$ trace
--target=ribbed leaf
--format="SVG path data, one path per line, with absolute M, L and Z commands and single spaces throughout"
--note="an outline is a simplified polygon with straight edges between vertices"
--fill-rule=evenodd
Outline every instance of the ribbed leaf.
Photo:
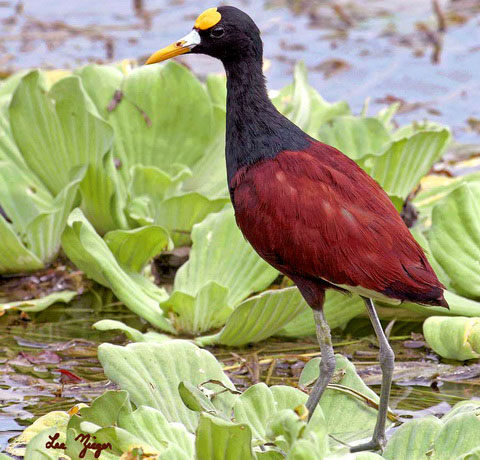
M 421 178 L 429 172 L 432 166 L 442 155 L 450 140 L 450 132 L 445 129 L 440 131 L 426 131 L 415 134 L 411 137 L 396 141 L 381 155 L 375 155 L 360 159 L 360 164 L 364 170 L 376 180 L 389 195 L 394 195 L 405 199 L 419 183 Z
M 126 335 L 129 340 L 136 342 L 155 342 L 159 343 L 165 341 L 171 340 L 170 336 L 153 331 L 142 333 L 136 329 L 128 326 L 120 321 L 114 320 L 110 320 L 107 319 L 98 321 L 92 325 L 92 328 L 102 331 L 106 331 L 117 330 L 122 332 Z
M 460 294 L 472 298 L 480 298 L 480 273 L 478 261 L 480 260 L 480 183 L 473 182 L 464 184 L 454 190 L 443 200 L 435 206 L 432 215 L 432 226 L 427 235 L 433 255 L 451 280 L 451 286 Z
M 167 199 L 157 205 L 155 218 L 154 222 L 162 226 L 168 230 L 176 246 L 180 246 L 189 244 L 191 240 L 190 233 L 194 224 L 202 221 L 208 214 L 220 211 L 227 203 L 227 199 L 223 198 L 211 200 L 204 196 L 196 192 L 187 192 L 187 193 Z
M 440 420 L 433 416 L 427 416 L 422 418 L 408 421 L 398 428 L 389 440 L 383 453 L 383 457 L 388 460 L 427 460 L 431 458 L 428 453 L 432 449 L 434 440 L 444 424 Z
M 11 224 L 10 224 L 0 215 L 0 273 L 16 273 L 37 270 L 43 268 L 44 264 L 35 254 L 27 249 L 13 229 Z
M 100 113 L 115 129 L 115 156 L 121 160 L 122 166 L 120 170 L 126 180 L 128 178 L 130 167 L 137 164 L 152 166 L 168 171 L 171 165 L 178 163 L 189 166 L 194 164 L 204 153 L 216 134 L 210 98 L 206 90 L 196 77 L 186 68 L 178 64 L 171 62 L 164 66 L 146 66 L 135 69 L 127 75 L 123 75 L 120 70 L 104 66 L 87 66 L 77 72 Z M 115 107 L 107 108 L 112 101 L 116 90 L 121 91 L 121 96 Z
M 175 278 L 174 287 L 175 291 L 180 291 L 195 296 L 200 289 L 211 281 L 229 289 L 228 305 L 234 306 L 253 292 L 257 292 L 266 288 L 277 276 L 277 272 L 257 255 L 251 246 L 246 241 L 236 225 L 232 208 L 229 207 L 222 212 L 210 215 L 202 222 L 194 226 L 192 233 L 193 244 L 189 259 L 178 271 Z
M 447 359 L 466 360 L 480 357 L 480 318 L 454 317 L 442 317 L 434 316 L 427 319 L 423 325 L 423 332 L 428 345 L 439 355 Z
M 161 304 L 168 317 L 172 318 L 173 326 L 180 332 L 184 332 L 192 334 L 200 334 L 209 330 L 223 325 L 232 312 L 233 308 L 227 305 L 228 289 L 213 282 L 209 282 L 199 290 L 195 297 L 180 291 L 175 291 L 170 298 Z
M 358 118 L 346 116 L 336 118 L 321 128 L 317 139 L 338 149 L 355 161 L 368 155 L 378 155 L 382 154 L 391 141 L 391 136 L 383 124 L 378 120 L 374 118 Z
M 472 412 L 459 414 L 447 420 L 439 432 L 435 440 L 432 458 L 436 460 L 449 460 L 454 459 L 470 451 L 479 447 L 480 420 L 480 416 Z
M 119 226 L 126 227 L 126 222 L 122 210 L 125 194 L 117 177 L 112 156 L 108 154 L 112 144 L 113 134 L 112 128 L 100 118 L 97 111 L 83 89 L 80 80 L 76 77 L 70 77 L 60 80 L 47 94 L 45 78 L 37 71 L 33 71 L 25 76 L 17 87 L 10 106 L 10 116 L 12 131 L 26 164 L 37 175 L 53 194 L 59 193 L 69 181 L 70 173 L 72 169 L 81 165 L 87 165 L 87 173 L 81 187 L 83 199 L 82 207 L 90 220 L 102 232 Z
M 196 456 L 197 460 L 254 460 L 253 454 L 251 448 L 251 432 L 248 425 L 229 422 L 209 414 L 203 413 L 200 417 L 196 440 Z
M 163 250 L 172 249 L 173 246 L 167 231 L 160 226 L 151 226 L 143 227 L 132 230 L 117 230 L 109 232 L 105 235 L 104 240 L 116 258 L 120 265 L 130 271 L 140 273 L 144 267 L 151 259 L 160 254 Z
M 367 403 L 354 395 L 338 389 L 328 388 L 322 397 L 319 404 L 326 418 L 329 434 L 346 442 L 369 437 L 376 421 L 376 410 Z M 378 403 L 378 396 L 369 388 L 365 384 L 358 375 L 352 363 L 341 355 L 336 355 L 336 372 L 340 371 L 340 378 L 335 383 L 353 390 Z M 310 360 L 304 368 L 299 380 L 300 385 L 307 385 L 314 382 L 318 378 L 320 358 Z
M 192 177 L 187 179 L 183 185 L 184 191 L 195 191 L 211 199 L 224 198 L 229 198 L 229 194 L 227 184 L 225 156 L 225 128 L 226 124 L 225 120 L 226 116 L 225 108 L 220 108 L 215 106 L 213 112 L 216 125 L 221 127 L 222 129 L 214 143 L 210 145 L 204 156 L 197 161 L 191 168 L 193 173 Z
M 277 96 L 273 98 L 273 102 L 280 111 L 298 126 L 311 135 L 315 137 L 317 136 L 322 125 L 336 117 L 350 114 L 350 110 L 348 104 L 343 101 L 332 104 L 326 102 L 316 90 L 308 84 L 306 65 L 302 62 L 298 62 L 294 71 L 294 82 L 281 90 Z
M 233 385 L 223 372 L 222 368 L 213 355 L 186 341 L 173 340 L 162 344 L 150 343 L 137 343 L 121 347 L 108 344 L 101 344 L 98 350 L 99 359 L 108 378 L 118 384 L 120 388 L 128 391 L 132 400 L 138 407 L 145 405 L 160 410 L 169 422 L 182 422 L 190 432 L 194 433 L 198 420 L 198 414 L 189 410 L 183 403 L 178 392 L 178 384 L 183 381 L 198 385 L 212 379 L 220 381 L 229 388 L 235 389 Z M 214 405 L 224 411 L 232 407 L 234 396 L 227 392 L 218 395 L 213 401 Z M 219 386 L 207 383 L 206 387 L 218 391 Z
M 217 343 L 230 346 L 240 346 L 248 343 L 261 341 L 273 335 L 296 316 L 307 308 L 303 299 L 297 288 L 292 287 L 280 290 L 266 291 L 241 303 L 228 318 L 223 329 L 215 335 L 199 338 L 195 341 L 203 346 Z
M 72 181 L 68 183 L 64 189 L 55 197 L 50 208 L 44 210 L 27 226 L 25 238 L 28 245 L 35 254 L 45 263 L 51 262 L 56 256 L 61 244 L 61 237 L 66 225 L 68 217 L 72 208 L 78 204 L 78 191 L 79 185 L 85 175 L 85 168 L 80 167 Z
M 69 258 L 92 279 L 111 289 L 116 296 L 131 310 L 148 321 L 153 325 L 165 331 L 175 332 L 159 306 L 159 302 L 165 299 L 166 293 L 142 276 L 132 271 L 128 272 L 120 264 L 101 237 L 97 234 L 80 210 L 76 209 L 71 214 L 62 237 L 62 247 Z
M 274 420 L 277 413 L 285 409 L 289 409 L 293 410 L 300 406 L 305 404 L 307 400 L 307 395 L 301 391 L 295 388 L 284 386 L 275 386 L 269 387 L 263 383 L 258 383 L 250 387 L 236 399 L 234 410 L 234 416 L 236 421 L 248 424 L 251 428 L 253 437 L 263 443 L 267 442 L 269 425 Z M 321 409 L 316 416 L 323 417 Z
M 74 291 L 62 291 L 49 294 L 43 297 L 27 300 L 17 301 L 0 304 L 0 315 L 7 309 L 16 309 L 28 312 L 37 312 L 42 311 L 52 305 L 59 302 L 65 303 L 69 303 L 78 293 Z
M 364 303 L 360 297 L 355 295 L 348 296 L 333 290 L 328 290 L 326 294 L 324 309 L 327 321 L 331 329 L 339 327 L 343 327 L 352 319 L 365 311 Z M 275 334 L 276 335 L 287 337 L 297 337 L 302 336 L 315 335 L 316 329 L 311 308 L 307 307 L 301 312 L 290 322 L 282 329 Z

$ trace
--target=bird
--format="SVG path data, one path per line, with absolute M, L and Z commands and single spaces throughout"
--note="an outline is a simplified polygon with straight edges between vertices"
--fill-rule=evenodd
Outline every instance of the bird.
M 371 440 L 351 448 L 352 452 L 383 448 L 386 442 L 386 424 L 395 357 L 376 312 L 374 301 L 392 303 L 413 302 L 428 306 L 448 306 L 442 285 L 428 261 L 421 246 L 415 240 L 386 193 L 379 184 L 344 153 L 311 137 L 278 111 L 269 98 L 263 68 L 263 45 L 260 30 L 250 16 L 232 5 L 207 9 L 198 16 L 190 33 L 170 45 L 152 54 L 145 64 L 154 64 L 186 53 L 203 54 L 220 60 L 223 64 L 227 79 L 225 150 L 228 188 L 238 227 L 256 252 L 273 267 L 292 280 L 313 312 L 321 355 L 320 372 L 306 403 L 310 419 L 333 375 L 336 366 L 330 330 L 323 309 L 326 290 L 331 289 L 361 296 L 379 343 L 379 356 L 382 378 L 377 419 Z

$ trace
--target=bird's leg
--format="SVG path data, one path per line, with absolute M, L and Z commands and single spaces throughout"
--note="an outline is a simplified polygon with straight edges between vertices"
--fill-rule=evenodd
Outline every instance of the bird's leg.
M 309 412 L 308 419 L 310 419 L 320 399 L 332 377 L 336 365 L 329 327 L 325 319 L 323 308 L 314 310 L 314 317 L 316 325 L 316 332 L 321 352 L 320 373 L 316 381 L 307 401 L 306 406 Z
M 389 400 L 394 368 L 394 353 L 385 335 L 375 309 L 372 299 L 368 298 L 363 298 L 366 305 L 367 311 L 376 334 L 379 344 L 379 360 L 382 372 L 382 381 L 379 406 L 376 425 L 374 431 L 372 439 L 370 442 L 360 445 L 352 447 L 350 451 L 355 452 L 372 449 L 383 448 L 386 441 L 385 432 Z

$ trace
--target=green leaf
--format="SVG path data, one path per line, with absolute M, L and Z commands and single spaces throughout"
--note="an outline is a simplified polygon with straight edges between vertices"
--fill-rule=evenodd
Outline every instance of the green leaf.
M 263 383 L 258 383 L 250 387 L 236 399 L 234 407 L 234 417 L 237 422 L 248 424 L 252 431 L 253 438 L 265 443 L 268 439 L 268 431 L 270 422 L 274 421 L 278 412 L 288 409 L 292 410 L 306 403 L 307 395 L 301 391 L 295 388 L 284 386 L 274 386 L 269 388 Z M 321 410 L 318 415 L 322 415 Z
M 480 412 L 480 400 L 473 399 L 471 400 L 467 400 L 461 401 L 453 406 L 453 407 L 448 413 L 443 416 L 441 420 L 445 423 L 456 415 L 470 412 L 474 412 L 478 415 Z
M 232 312 L 232 308 L 227 305 L 228 289 L 214 282 L 210 282 L 199 290 L 196 296 L 192 296 L 176 290 L 169 299 L 161 303 L 161 306 L 172 321 L 176 330 L 180 332 L 186 332 L 192 334 L 200 334 L 213 328 L 222 326 Z
M 354 393 L 359 393 L 368 400 L 378 403 L 378 397 L 372 390 L 368 388 L 356 372 L 353 364 L 341 355 L 335 355 L 336 361 L 336 374 L 334 375 L 335 383 L 341 387 L 328 387 L 321 399 L 319 405 L 324 413 L 328 428 L 328 433 L 345 442 L 349 442 L 368 437 L 376 422 L 377 411 Z M 304 368 L 299 380 L 299 385 L 306 385 L 312 383 L 318 378 L 320 358 L 310 360 Z M 353 390 L 354 394 L 348 391 Z
M 203 156 L 210 144 L 214 141 L 217 131 L 213 114 L 213 105 L 205 88 L 188 69 L 174 62 L 161 66 L 145 66 L 134 69 L 127 76 L 111 67 L 93 65 L 82 68 L 77 73 L 81 78 L 85 88 L 96 105 L 101 115 L 113 126 L 115 133 L 114 153 L 122 162 L 120 172 L 128 179 L 130 167 L 136 165 L 154 166 L 167 171 L 170 166 L 176 163 L 190 166 Z M 121 99 L 112 110 L 107 109 L 116 91 L 121 91 Z
M 95 231 L 80 210 L 76 209 L 71 214 L 62 237 L 62 245 L 65 252 L 72 261 L 91 278 L 112 290 L 115 295 L 131 310 L 148 321 L 153 325 L 168 332 L 174 332 L 173 327 L 164 315 L 158 303 L 165 299 L 165 293 L 141 275 L 132 272 L 128 272 L 121 266 L 104 241 Z
M 449 178 L 441 177 L 441 184 L 433 187 L 422 190 L 416 195 L 412 202 L 417 209 L 419 210 L 421 219 L 430 219 L 433 207 L 438 203 L 452 191 L 464 183 L 475 182 L 480 182 L 480 171 L 463 176 L 455 178 Z M 430 177 L 438 177 L 440 176 L 427 176 Z M 430 226 L 431 222 L 427 224 Z
M 449 277 L 456 292 L 464 296 L 472 298 L 480 298 L 480 272 L 477 267 L 480 256 L 480 183 L 469 183 L 462 185 L 455 189 L 443 200 L 434 207 L 432 215 L 432 226 L 427 234 L 432 254 Z
M 388 442 L 383 453 L 383 457 L 388 460 L 427 460 L 431 458 L 428 453 L 433 447 L 433 443 L 438 433 L 443 426 L 442 422 L 434 416 L 428 416 L 408 421 L 398 428 Z
M 221 108 L 225 109 L 226 105 L 227 90 L 226 83 L 226 77 L 222 75 L 208 74 L 206 81 L 206 87 L 209 95 L 213 103 Z
M 43 297 L 20 301 L 8 302 L 0 304 L 0 313 L 2 313 L 6 310 L 11 309 L 16 309 L 28 312 L 37 312 L 42 311 L 54 304 L 60 302 L 65 303 L 69 303 L 78 293 L 74 291 L 62 291 L 58 292 L 54 292 Z
M 130 403 L 128 398 L 129 394 L 125 391 L 121 391 L 109 390 L 94 400 L 90 407 L 82 407 L 77 414 L 72 416 L 68 424 L 68 429 L 72 428 L 80 432 L 80 426 L 83 422 L 87 421 L 100 427 L 107 427 L 116 423 L 119 416 L 122 410 L 129 412 L 131 411 Z
M 49 263 L 56 257 L 61 245 L 61 237 L 66 225 L 70 212 L 77 202 L 77 193 L 79 184 L 85 174 L 85 168 L 80 168 L 74 176 L 73 180 L 56 196 L 51 205 L 50 209 L 46 209 L 32 220 L 32 222 L 27 226 L 25 238 L 29 247 L 44 263 Z
M 165 334 L 161 334 L 154 331 L 150 331 L 146 333 L 142 333 L 136 329 L 126 325 L 120 321 L 114 320 L 100 320 L 93 324 L 92 328 L 102 331 L 118 330 L 122 332 L 126 335 L 129 340 L 136 342 L 153 342 L 162 343 L 160 342 L 171 340 L 171 337 Z
M 437 354 L 447 359 L 466 360 L 480 357 L 480 318 L 456 317 L 444 317 L 432 316 L 425 321 L 423 325 L 423 333 L 428 344 Z
M 336 118 L 321 128 L 318 135 L 319 140 L 336 148 L 355 161 L 368 155 L 381 155 L 384 151 L 391 141 L 391 137 L 384 125 L 375 118 L 357 118 L 349 116 L 345 116 Z
M 165 454 L 173 451 L 181 454 L 176 459 L 193 459 L 194 445 L 193 436 L 179 423 L 170 424 L 159 410 L 143 406 L 132 412 L 126 391 L 109 391 L 95 400 L 90 407 L 81 408 L 79 415 L 73 416 L 68 426 L 67 443 L 67 453 L 73 458 L 79 458 L 79 451 L 82 446 L 75 438 L 80 433 L 95 435 L 97 443 L 111 442 L 112 449 L 104 450 L 102 456 L 111 453 L 116 459 L 123 453 L 130 452 L 134 446 L 142 449 L 144 454 Z M 94 458 L 90 451 L 86 458 Z
M 228 201 L 224 198 L 210 200 L 210 199 L 196 192 L 187 192 L 187 193 L 169 198 L 157 205 L 155 219 L 155 223 L 163 226 L 168 230 L 176 246 L 186 245 L 190 243 L 190 233 L 195 223 L 203 221 L 207 215 L 221 210 Z
M 424 306 L 407 302 L 402 304 L 401 307 L 389 307 L 394 308 L 404 308 L 421 314 L 424 316 L 431 316 L 435 315 L 446 316 L 464 316 L 475 317 L 480 316 L 480 303 L 459 295 L 451 291 L 447 290 L 444 294 L 450 309 L 448 310 L 443 307 L 436 307 Z
M 38 270 L 44 267 L 43 262 L 32 252 L 26 248 L 10 224 L 0 215 L 0 249 L 1 253 L 0 260 L 0 273 L 20 273 L 22 272 Z M 2 166 L 0 162 L 0 168 Z
M 142 406 L 132 413 L 120 418 L 119 423 L 122 428 L 151 445 L 160 451 L 163 451 L 160 459 L 172 458 L 178 460 L 186 460 L 194 458 L 194 436 L 182 425 L 178 423 L 169 423 L 166 417 L 158 410 L 148 407 Z M 176 454 L 170 458 L 171 454 Z
M 247 424 L 238 424 L 223 420 L 208 414 L 201 414 L 197 431 L 196 444 L 196 456 L 198 460 L 254 460 L 251 448 L 251 431 Z
M 14 440 L 10 442 L 6 452 L 15 456 L 19 456 L 35 460 L 38 458 L 58 458 L 58 456 L 50 456 L 56 453 L 45 449 L 45 442 L 49 440 L 46 432 L 52 435 L 58 432 L 60 436 L 58 442 L 60 443 L 65 441 L 65 433 L 69 417 L 68 413 L 64 411 L 52 411 L 36 419 L 33 424 L 29 426 L 18 436 Z M 45 456 L 43 457 L 35 457 L 36 454 Z M 39 440 L 44 439 L 43 445 Z M 61 450 L 58 454 L 62 454 Z M 27 445 L 27 450 L 24 449 Z M 38 436 L 40 437 L 35 441 Z
M 218 380 L 231 390 L 236 389 L 223 372 L 221 366 L 212 354 L 186 341 L 173 340 L 159 344 L 155 343 L 140 343 L 130 344 L 125 347 L 114 346 L 106 343 L 99 346 L 98 355 L 107 377 L 129 393 L 132 400 L 137 407 L 144 405 L 160 410 L 169 422 L 182 422 L 190 432 L 194 432 L 198 421 L 198 414 L 189 410 L 183 403 L 178 392 L 178 385 L 182 382 L 188 382 L 197 386 L 209 380 Z M 224 391 L 213 399 L 214 406 L 222 412 L 226 412 L 233 404 L 234 395 Z M 210 383 L 203 386 L 216 392 L 220 386 Z
M 132 230 L 117 230 L 109 232 L 105 235 L 104 239 L 109 248 L 112 252 L 121 266 L 126 269 L 135 272 L 140 273 L 147 263 L 153 258 L 158 255 L 164 250 L 171 250 L 173 246 L 167 231 L 163 227 L 153 226 L 142 227 Z
M 44 430 L 38 434 L 28 443 L 24 459 L 27 460 L 56 460 L 64 457 L 64 452 L 61 450 L 46 449 L 45 446 L 56 433 L 58 429 L 54 427 Z M 63 439 L 59 438 L 57 442 L 64 442 L 65 438 L 63 435 Z
M 445 129 L 441 131 L 425 131 L 415 134 L 411 137 L 401 139 L 392 143 L 390 147 L 382 154 L 365 157 L 361 159 L 360 164 L 365 171 L 377 181 L 388 194 L 400 197 L 404 200 L 418 184 L 421 178 L 429 172 L 432 166 L 443 154 L 450 140 L 449 130 Z
M 54 195 L 58 193 L 68 184 L 70 171 L 74 168 L 83 165 L 87 166 L 87 173 L 81 186 L 82 198 L 82 207 L 90 220 L 102 232 L 120 226 L 126 227 L 126 222 L 122 212 L 122 197 L 121 184 L 118 180 L 112 157 L 108 155 L 112 145 L 113 135 L 112 128 L 100 118 L 97 111 L 85 92 L 79 79 L 73 76 L 60 80 L 47 93 L 45 77 L 36 70 L 26 75 L 19 84 L 12 99 L 10 107 L 10 116 L 12 132 L 28 167 L 36 174 Z
M 217 139 L 209 148 L 203 157 L 196 162 L 191 168 L 193 175 L 184 182 L 182 187 L 186 191 L 195 191 L 211 199 L 215 199 L 222 198 L 229 199 L 229 194 L 227 184 L 225 150 L 225 137 L 226 115 L 225 108 L 215 106 L 214 111 L 215 123 L 220 129 Z
M 228 207 L 220 213 L 210 215 L 202 222 L 194 226 L 192 237 L 193 244 L 189 259 L 177 272 L 174 284 L 174 290 L 179 291 L 195 296 L 203 286 L 212 281 L 229 289 L 228 305 L 234 306 L 253 292 L 259 292 L 266 288 L 276 277 L 278 272 L 260 258 L 246 241 L 236 225 L 232 208 Z
M 240 346 L 248 343 L 261 341 L 273 335 L 301 312 L 308 308 L 297 288 L 293 287 L 280 290 L 266 291 L 241 303 L 228 318 L 224 328 L 218 333 L 214 335 L 197 339 L 196 342 L 202 345 L 217 343 L 230 346 Z
M 460 456 L 467 453 L 472 450 L 479 447 L 480 417 L 472 412 L 458 414 L 446 421 L 435 439 L 432 459 L 439 460 L 448 460 L 455 459 Z
M 348 104 L 343 101 L 332 104 L 325 101 L 315 89 L 308 84 L 306 65 L 302 62 L 297 62 L 294 72 L 294 82 L 281 90 L 277 96 L 272 101 L 280 111 L 298 126 L 311 135 L 315 137 L 319 132 L 320 127 L 329 121 L 336 117 L 350 114 L 350 110 Z
M 327 321 L 331 329 L 339 327 L 343 327 L 352 319 L 365 311 L 365 307 L 363 302 L 360 297 L 355 295 L 351 296 L 347 296 L 336 291 L 330 290 L 326 292 L 324 308 Z M 313 312 L 310 307 L 306 307 L 305 309 L 281 330 L 274 335 L 289 337 L 294 337 L 315 335 L 316 331 L 316 327 L 313 317 Z
M 216 409 L 206 395 L 197 387 L 188 382 L 180 382 L 178 389 L 182 401 L 190 410 L 198 412 L 208 412 L 216 414 Z

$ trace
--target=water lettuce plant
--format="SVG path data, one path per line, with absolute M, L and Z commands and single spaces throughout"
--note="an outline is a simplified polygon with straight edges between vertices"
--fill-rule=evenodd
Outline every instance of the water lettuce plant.
M 358 460 L 431 458 L 435 460 L 468 458 L 479 451 L 480 407 L 479 401 L 463 401 L 440 419 L 432 416 L 408 421 L 395 430 L 387 444 L 383 456 L 370 452 L 351 454 L 345 444 L 353 445 L 369 435 L 375 423 L 377 396 L 360 379 L 347 359 L 337 354 L 336 380 L 328 388 L 310 423 L 306 424 L 306 394 L 298 389 L 281 385 L 269 387 L 261 383 L 252 386 L 242 393 L 237 390 L 213 355 L 187 341 L 175 340 L 162 343 L 136 343 L 124 347 L 108 344 L 99 346 L 99 357 L 108 378 L 119 386 L 120 390 L 108 391 L 88 405 L 82 404 L 68 412 L 55 411 L 40 418 L 9 446 L 8 451 L 32 460 L 40 458 L 57 459 L 64 454 L 76 459 L 84 449 L 85 459 L 93 459 L 97 449 L 101 460 L 137 458 L 141 459 L 198 460 L 295 459 L 302 460 L 333 459 Z M 305 386 L 310 383 L 318 370 L 318 360 L 313 360 L 305 368 L 300 380 Z M 46 449 L 46 443 L 56 432 L 58 441 L 65 444 L 65 452 Z M 102 449 L 88 448 L 80 441 L 82 435 L 91 436 Z
M 119 66 L 87 66 L 50 80 L 45 72 L 33 71 L 17 75 L 0 85 L 0 205 L 7 218 L 0 217 L 0 273 L 14 273 L 37 270 L 55 259 L 60 248 L 90 278 L 112 290 L 121 302 L 156 328 L 171 334 L 183 333 L 195 335 L 199 344 L 243 345 L 275 334 L 290 337 L 314 334 L 312 315 L 295 288 L 268 289 L 278 273 L 261 260 L 244 240 L 236 226 L 228 197 L 224 165 L 225 78 L 210 75 L 204 85 L 187 69 L 175 63 L 131 69 L 127 62 Z M 345 151 L 380 183 L 399 210 L 450 143 L 449 129 L 430 122 L 412 124 L 397 129 L 391 121 L 398 106 L 393 105 L 374 115 L 353 115 L 346 102 L 328 103 L 308 83 L 304 64 L 296 66 L 293 83 L 271 95 L 275 106 L 310 134 Z M 479 250 L 477 213 L 479 175 L 474 174 L 433 190 L 421 191 L 413 200 L 421 215 L 412 230 L 448 291 L 445 295 L 451 306 L 450 312 L 411 304 L 402 305 L 421 319 L 430 315 L 480 316 L 476 262 Z M 148 266 L 153 256 L 179 245 L 192 245 L 189 261 L 176 274 L 172 293 L 153 283 Z M 364 310 L 358 298 L 329 293 L 325 308 L 331 327 L 341 327 Z M 118 327 L 128 330 L 122 324 L 102 322 L 101 328 Z M 128 332 L 131 336 L 144 341 L 144 334 Z

